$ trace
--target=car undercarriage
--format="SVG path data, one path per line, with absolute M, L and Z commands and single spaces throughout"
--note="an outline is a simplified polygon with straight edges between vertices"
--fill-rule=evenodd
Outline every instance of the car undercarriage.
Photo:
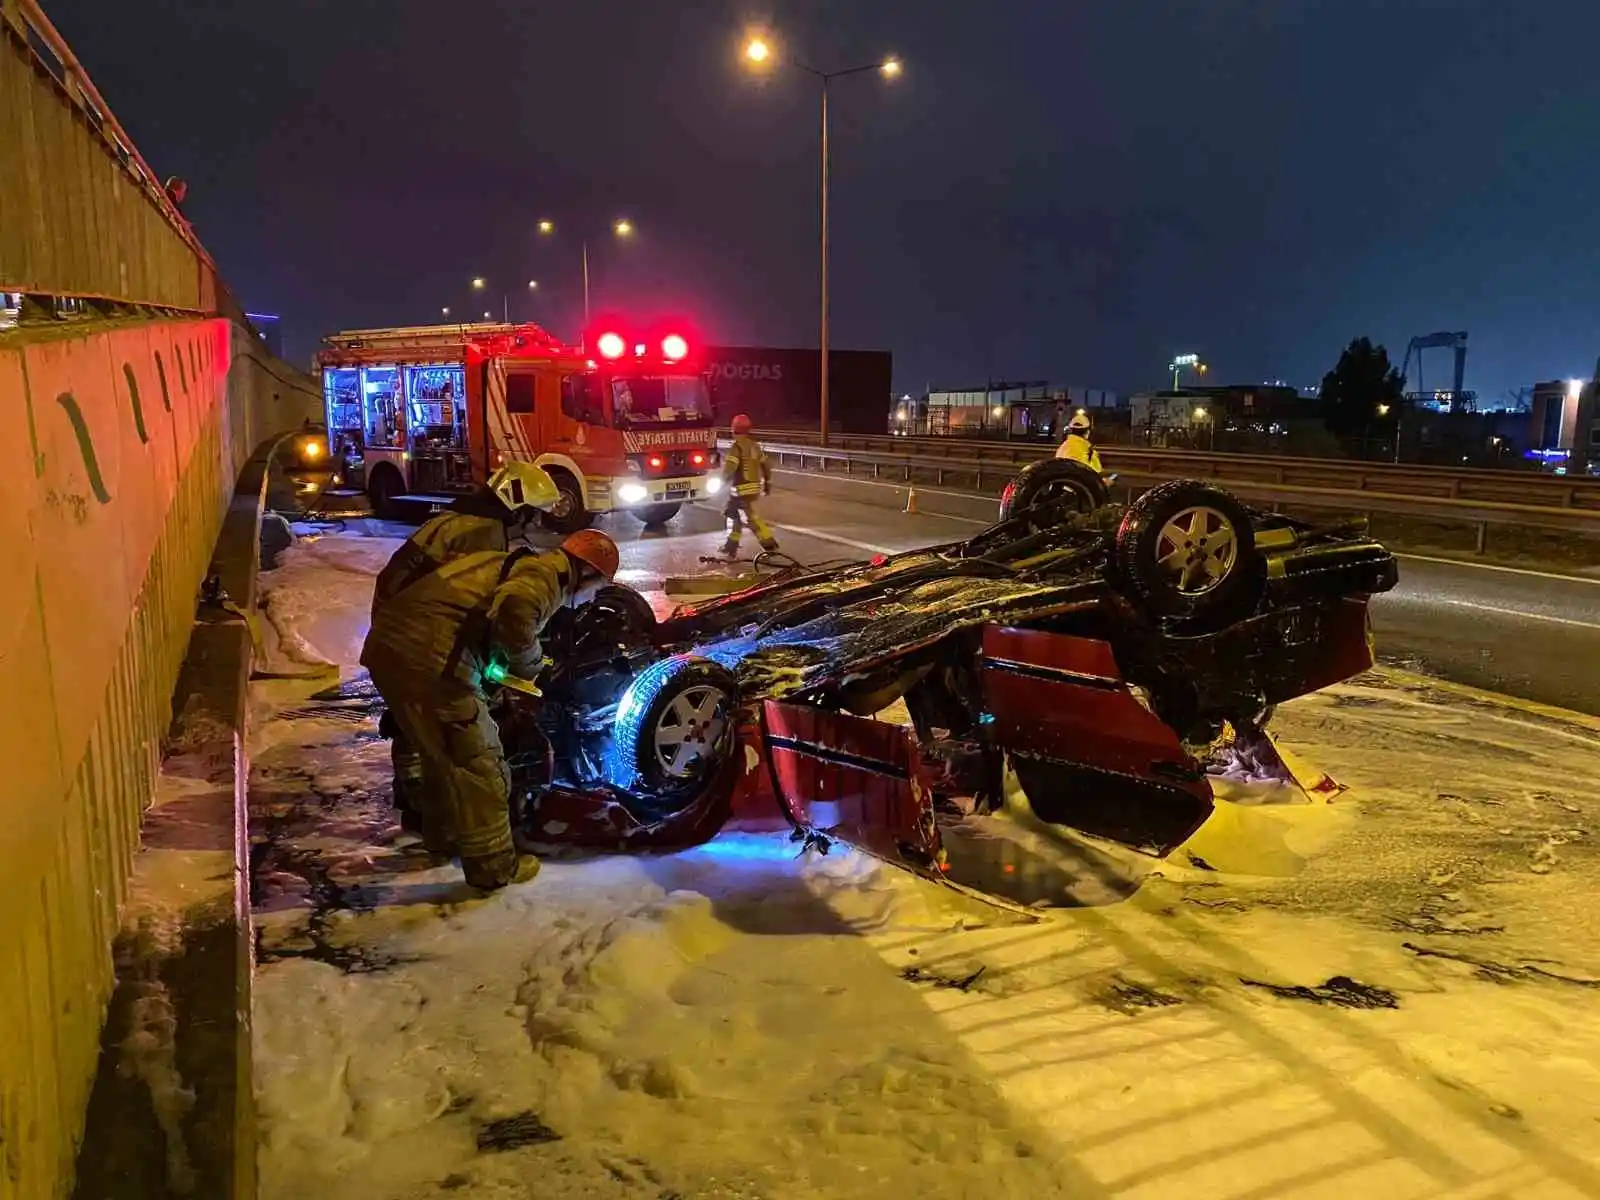
M 1396 561 L 1357 524 L 1318 525 L 1248 509 L 1214 485 L 1181 480 L 1150 490 L 1130 505 L 1090 507 L 1059 493 L 1018 509 L 971 539 L 847 565 L 781 570 L 733 593 L 656 618 L 642 596 L 616 586 L 551 624 L 545 642 L 554 664 L 540 681 L 544 702 L 505 701 L 499 715 L 523 822 L 534 840 L 629 848 L 693 845 L 740 816 L 781 817 L 802 837 L 840 837 L 920 870 L 936 867 L 939 849 L 933 813 L 956 796 L 991 808 L 1009 768 L 1039 818 L 1162 855 L 1191 834 L 1212 810 L 1211 791 L 1198 755 L 1225 728 L 1258 735 L 1274 705 L 1355 675 L 1371 664 L 1366 600 L 1396 583 Z

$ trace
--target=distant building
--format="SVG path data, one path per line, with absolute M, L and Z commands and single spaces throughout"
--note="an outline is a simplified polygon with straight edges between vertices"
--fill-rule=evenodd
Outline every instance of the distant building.
M 1600 382 L 1575 380 L 1542 381 L 1534 386 L 1531 405 L 1530 454 L 1550 464 L 1563 464 L 1575 473 L 1586 473 L 1591 463 L 1600 462 Z M 1600 377 L 1600 362 L 1595 374 Z
M 270 354 L 281 359 L 283 355 L 283 348 L 280 316 L 271 314 L 247 313 L 246 317 L 254 327 Z
M 1076 409 L 1103 410 L 1122 408 L 1125 402 L 1115 390 L 1081 387 L 1058 387 L 1043 381 L 1012 382 L 1001 381 L 967 388 L 929 390 L 918 407 L 919 422 L 909 432 L 940 436 L 985 436 L 1041 440 L 1060 440 L 1067 421 Z

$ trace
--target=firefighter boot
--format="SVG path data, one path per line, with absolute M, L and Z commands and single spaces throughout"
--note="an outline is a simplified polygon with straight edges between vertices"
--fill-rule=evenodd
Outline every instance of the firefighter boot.
M 775 534 L 770 524 L 757 514 L 752 503 L 748 516 L 749 523 L 756 534 L 760 545 L 767 551 L 776 551 L 779 547 Z
M 485 856 L 462 856 L 463 872 L 468 885 L 480 891 L 493 892 L 510 885 L 530 882 L 540 871 L 540 860 L 535 856 L 511 849 Z

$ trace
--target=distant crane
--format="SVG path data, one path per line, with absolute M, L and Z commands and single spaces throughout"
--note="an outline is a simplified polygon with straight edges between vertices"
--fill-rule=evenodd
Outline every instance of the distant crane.
M 1454 332 L 1439 332 L 1411 338 L 1401 374 L 1409 379 L 1411 361 L 1415 357 L 1417 367 L 1417 388 L 1406 395 L 1409 400 L 1431 404 L 1446 410 L 1471 411 L 1475 409 L 1475 393 L 1464 391 L 1464 382 L 1468 335 L 1466 331 Z M 1423 380 L 1423 350 L 1446 348 L 1454 350 L 1454 387 L 1449 393 L 1428 393 Z

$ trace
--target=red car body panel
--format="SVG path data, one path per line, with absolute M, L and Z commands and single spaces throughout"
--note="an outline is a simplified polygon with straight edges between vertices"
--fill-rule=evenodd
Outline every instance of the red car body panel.
M 903 727 L 848 714 L 769 699 L 763 705 L 766 753 L 778 800 L 795 826 L 854 844 L 876 855 L 929 871 L 937 867 L 940 846 L 930 793 L 922 782 L 922 763 L 915 743 Z
M 1035 813 L 1042 819 L 1165 854 L 1198 829 L 1213 809 L 1213 795 L 1200 765 L 1186 753 L 1174 731 L 1139 702 L 1124 681 L 1110 646 L 1102 641 L 1029 630 L 991 626 L 982 631 L 983 692 L 998 744 L 1007 751 L 1015 774 Z

